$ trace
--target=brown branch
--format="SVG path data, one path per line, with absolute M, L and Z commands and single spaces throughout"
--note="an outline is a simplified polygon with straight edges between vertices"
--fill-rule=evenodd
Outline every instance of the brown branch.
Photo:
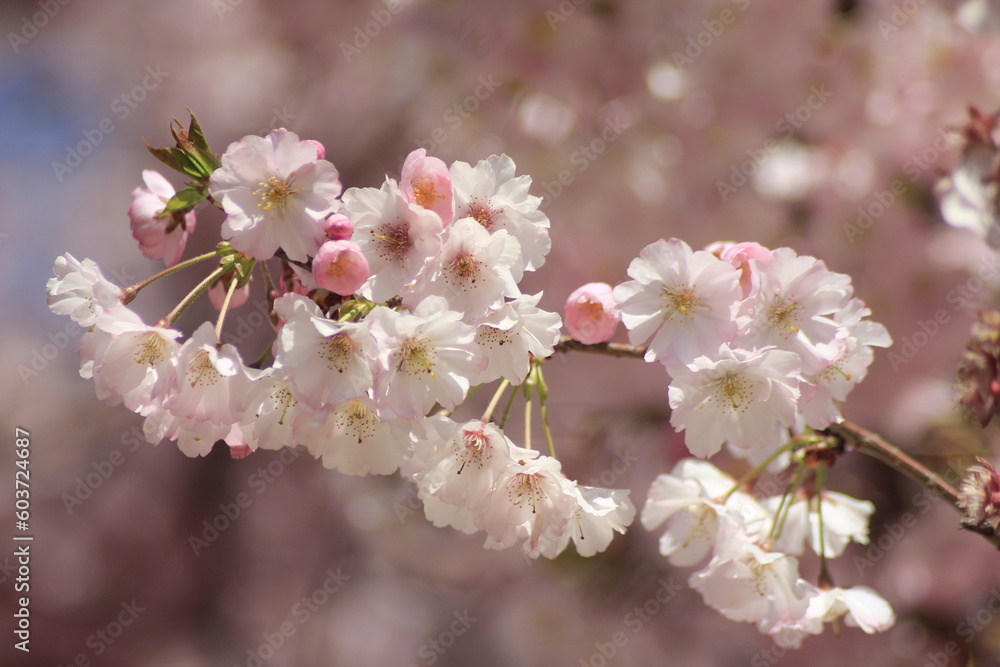
M 585 344 L 564 336 L 555 347 L 555 352 L 565 353 L 571 351 L 578 351 L 615 357 L 643 359 L 646 351 L 646 347 L 617 343 L 609 343 Z
M 960 496 L 959 492 L 950 484 L 938 475 L 912 458 L 897 447 L 887 442 L 879 435 L 845 420 L 839 423 L 833 423 L 825 430 L 833 434 L 854 448 L 890 466 L 919 483 L 956 507 Z
M 845 420 L 843 422 L 831 424 L 826 430 L 857 450 L 870 456 L 906 475 L 948 502 L 957 511 L 964 516 L 965 514 L 960 506 L 961 495 L 957 489 L 937 474 L 915 460 L 897 447 L 884 440 L 881 436 Z M 962 521 L 961 527 L 984 537 L 1000 550 L 1000 537 L 990 527 L 969 525 Z

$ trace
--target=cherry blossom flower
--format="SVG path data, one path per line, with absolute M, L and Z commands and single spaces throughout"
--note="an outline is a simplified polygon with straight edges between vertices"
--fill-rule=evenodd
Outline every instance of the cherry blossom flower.
M 516 447 L 495 424 L 476 419 L 459 425 L 447 417 L 432 417 L 427 420 L 427 436 L 417 441 L 416 453 L 425 463 L 424 469 L 414 475 L 421 498 L 434 497 L 446 504 L 467 508 L 488 506 L 490 496 L 501 473 L 517 459 L 537 458 L 537 452 Z
M 484 384 L 503 377 L 515 385 L 521 384 L 529 371 L 531 357 L 546 358 L 552 355 L 560 336 L 561 320 L 557 314 L 536 307 L 543 293 L 533 295 L 521 295 L 481 321 L 476 330 L 475 344 L 478 349 L 478 356 L 486 362 L 483 370 L 472 379 L 473 384 Z
M 404 464 L 413 449 L 408 428 L 393 428 L 393 424 L 381 418 L 373 401 L 366 396 L 349 399 L 325 410 L 319 424 L 302 428 L 302 439 L 309 452 L 321 461 L 324 466 L 349 475 L 382 475 L 394 473 Z
M 803 373 L 816 373 L 828 366 L 837 355 L 838 348 L 835 342 L 840 328 L 832 318 L 836 313 L 846 307 L 853 291 L 849 276 L 829 271 L 823 262 L 811 256 L 800 256 L 788 248 L 779 248 L 773 252 L 767 263 L 757 260 L 749 260 L 760 279 L 760 287 L 757 296 L 743 302 L 746 327 L 740 338 L 740 345 L 750 347 L 762 347 L 770 345 L 796 353 L 801 357 Z
M 772 630 L 776 644 L 784 648 L 799 649 L 805 636 L 821 634 L 826 623 L 833 622 L 842 617 L 848 627 L 858 627 L 868 634 L 885 631 L 895 623 L 894 611 L 887 601 L 871 589 L 861 586 L 852 587 L 848 589 L 838 588 L 819 590 L 801 581 L 802 586 L 808 591 L 808 607 L 802 618 Z
M 576 289 L 567 299 L 564 310 L 567 330 L 574 339 L 585 344 L 593 344 L 609 341 L 617 329 L 618 321 L 611 286 L 605 283 L 588 283 Z
M 604 551 L 610 544 L 615 532 L 623 534 L 635 518 L 635 508 L 630 499 L 628 490 L 603 488 L 577 485 L 573 487 L 576 505 L 561 535 L 552 539 L 540 541 L 539 553 L 549 558 L 554 558 L 566 548 L 571 539 L 579 555 L 588 557 Z
M 357 244 L 346 240 L 330 240 L 320 246 L 313 260 L 313 276 L 320 287 L 339 295 L 348 296 L 358 291 L 371 275 L 368 262 Z
M 304 262 L 315 253 L 324 234 L 321 220 L 336 208 L 341 189 L 338 172 L 330 162 L 318 158 L 315 146 L 301 139 L 294 133 L 281 128 L 272 131 L 265 137 L 251 135 L 231 144 L 221 158 L 221 167 L 210 176 L 209 194 L 223 205 L 227 217 L 222 229 L 223 237 L 229 240 L 233 248 L 258 260 L 270 259 L 280 246 L 291 260 Z
M 799 357 L 793 353 L 767 348 L 751 351 L 730 348 L 724 344 L 713 357 L 701 356 L 690 364 L 671 368 L 672 381 L 668 391 L 671 410 L 671 426 L 680 431 L 685 431 L 685 441 L 692 454 L 704 458 L 716 453 L 726 441 L 740 449 L 771 448 L 784 442 L 787 428 L 795 423 L 799 389 Z
M 210 421 L 176 416 L 166 409 L 159 406 L 152 406 L 147 413 L 143 428 L 148 443 L 155 444 L 165 438 L 171 441 L 176 441 L 181 452 L 190 457 L 207 456 L 216 442 L 234 437 L 234 444 L 238 446 L 245 441 L 241 433 L 234 429 L 237 424 L 217 424 Z
M 690 362 L 699 355 L 715 355 L 721 343 L 731 342 L 737 333 L 736 315 L 740 298 L 739 273 L 728 263 L 705 251 L 693 251 L 683 240 L 658 241 L 645 247 L 630 264 L 627 274 L 634 279 L 616 286 L 613 293 L 622 321 L 628 330 L 630 342 L 635 345 L 649 344 L 645 356 L 647 361 L 660 360 L 665 364 Z
M 402 168 L 400 180 L 400 188 L 408 201 L 437 213 L 445 227 L 451 224 L 454 217 L 454 200 L 449 169 L 445 163 L 438 158 L 427 156 L 426 148 L 418 148 L 410 153 L 405 159 Z
M 285 322 L 278 335 L 275 345 L 275 365 L 287 372 L 293 396 L 314 409 L 320 409 L 328 403 L 338 403 L 367 394 L 372 386 L 373 376 L 370 364 L 376 353 L 368 319 L 361 322 L 337 322 L 324 317 L 318 306 L 311 300 L 300 295 L 286 294 L 274 301 L 274 310 Z
M 398 294 L 415 279 L 429 258 L 436 257 L 441 248 L 442 222 L 436 213 L 408 202 L 394 181 L 387 179 L 380 188 L 350 188 L 343 196 L 344 213 L 354 224 L 353 240 L 359 245 L 371 269 L 371 276 L 358 293 L 374 301 L 385 301 Z
M 380 370 L 375 379 L 374 388 L 379 407 L 391 416 L 401 418 L 423 418 L 436 402 L 450 410 L 463 400 L 470 387 L 470 379 L 482 368 L 482 362 L 473 357 L 474 328 L 462 322 L 462 313 L 447 309 L 446 301 L 439 297 L 427 297 L 412 313 L 401 313 L 381 306 L 371 312 L 372 332 L 378 344 L 378 362 Z
M 640 518 L 644 529 L 654 530 L 666 521 L 669 526 L 659 541 L 660 553 L 667 557 L 671 564 L 679 566 L 695 565 L 713 553 L 717 544 L 732 534 L 748 527 L 755 530 L 766 518 L 766 511 L 750 496 L 740 491 L 734 492 L 723 504 L 722 499 L 733 490 L 736 482 L 709 462 L 687 458 L 677 462 L 670 474 L 660 474 L 652 484 Z
M 450 166 L 451 180 L 454 192 L 455 220 L 470 216 L 491 233 L 504 229 L 520 243 L 521 257 L 513 268 L 514 280 L 519 283 L 524 270 L 533 271 L 542 266 L 551 246 L 548 230 L 550 223 L 546 215 L 538 209 L 542 199 L 527 193 L 531 183 L 530 175 L 515 176 L 515 165 L 512 159 L 505 155 L 493 155 L 486 159 L 479 161 L 475 167 L 459 160 Z
M 195 231 L 196 216 L 193 210 L 181 215 L 164 214 L 167 202 L 175 195 L 175 189 L 159 172 L 145 169 L 142 173 L 145 187 L 137 187 L 132 192 L 132 203 L 128 211 L 129 222 L 133 238 L 138 242 L 140 250 L 144 256 L 150 259 L 162 259 L 167 267 L 177 263 L 184 251 L 188 236 Z
M 531 558 L 540 555 L 547 541 L 561 537 L 578 506 L 573 483 L 563 475 L 559 461 L 549 456 L 540 456 L 534 459 L 517 461 L 508 466 L 498 477 L 488 508 L 484 510 L 479 524 L 487 534 L 486 548 L 505 549 L 524 539 L 523 549 Z
M 174 418 L 198 422 L 206 422 L 218 426 L 224 426 L 227 433 L 232 425 L 238 422 L 242 413 L 241 404 L 249 381 L 237 348 L 230 344 L 217 345 L 215 330 L 211 322 L 204 322 L 181 347 L 173 359 L 177 377 L 164 406 Z
M 99 318 L 100 330 L 107 334 L 94 352 L 92 374 L 99 394 L 111 405 L 123 402 L 132 412 L 140 412 L 164 396 L 173 384 L 174 375 L 173 358 L 179 351 L 180 345 L 177 340 L 181 335 L 181 331 L 145 325 L 139 316 L 127 308 L 121 307 L 106 312 Z
M 721 543 L 714 558 L 705 569 L 691 575 L 689 585 L 701 594 L 706 604 L 731 620 L 755 623 L 759 631 L 769 634 L 802 618 L 808 609 L 809 600 L 807 584 L 799 578 L 797 559 L 786 554 L 766 551 L 750 541 L 735 536 Z
M 89 259 L 77 260 L 69 253 L 65 253 L 56 259 L 53 269 L 55 276 L 47 281 L 46 288 L 48 306 L 53 313 L 68 316 L 79 325 L 88 328 L 94 325 L 97 319 L 105 310 L 121 305 L 120 299 L 121 289 L 104 277 L 96 263 Z
M 519 243 L 503 229 L 491 234 L 470 217 L 456 220 L 446 231 L 440 258 L 426 265 L 424 271 L 404 300 L 404 304 L 410 305 L 418 303 L 428 296 L 438 295 L 447 299 L 450 308 L 463 313 L 473 320 L 502 305 L 504 297 L 516 297 L 521 294 L 510 272 L 520 253 Z
M 243 417 L 241 421 L 241 433 L 245 439 L 245 444 L 252 450 L 262 449 L 275 450 L 285 447 L 293 447 L 301 444 L 295 429 L 312 418 L 312 414 L 293 395 L 290 379 L 283 368 L 271 367 L 255 374 L 242 402 Z

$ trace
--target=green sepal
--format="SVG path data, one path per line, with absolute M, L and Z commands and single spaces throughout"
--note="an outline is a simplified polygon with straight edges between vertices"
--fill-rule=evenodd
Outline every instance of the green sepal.
M 197 204 L 207 198 L 207 194 L 202 186 L 192 185 L 179 191 L 168 201 L 164 210 L 164 214 L 171 214 L 178 211 L 192 208 Z

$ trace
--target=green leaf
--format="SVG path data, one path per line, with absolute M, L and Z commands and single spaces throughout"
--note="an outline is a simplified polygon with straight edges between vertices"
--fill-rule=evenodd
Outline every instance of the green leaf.
M 181 150 L 177 148 L 171 148 L 165 147 L 159 148 L 151 146 L 144 138 L 144 142 L 149 152 L 161 162 L 167 166 L 183 173 L 188 174 L 194 167 L 187 155 Z
M 189 186 L 175 194 L 167 203 L 164 214 L 170 214 L 185 209 L 192 208 L 198 203 L 207 198 L 207 194 L 201 186 Z
M 219 161 L 214 154 L 209 151 L 194 147 L 188 151 L 188 156 L 199 165 L 202 170 L 203 175 L 198 178 L 206 178 L 210 177 L 212 173 L 220 167 Z
M 190 141 L 198 148 L 205 152 L 211 153 L 208 144 L 196 115 L 189 107 L 186 107 L 191 117 L 187 134 Z

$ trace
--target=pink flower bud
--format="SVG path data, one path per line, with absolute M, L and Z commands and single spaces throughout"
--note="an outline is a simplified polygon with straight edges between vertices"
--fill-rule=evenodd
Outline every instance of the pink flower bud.
M 726 246 L 719 254 L 720 259 L 729 263 L 741 271 L 740 283 L 742 290 L 742 295 L 745 299 L 757 290 L 759 281 L 757 277 L 753 272 L 749 260 L 757 260 L 765 264 L 770 263 L 772 251 L 765 247 L 753 242 L 745 242 Z
M 443 161 L 434 157 L 427 157 L 425 149 L 420 148 L 411 152 L 405 160 L 401 171 L 400 188 L 407 200 L 437 213 L 445 227 L 451 223 L 454 215 L 453 206 L 453 194 L 449 169 Z
M 317 160 L 323 160 L 325 157 L 325 148 L 322 143 L 318 141 L 309 139 L 305 141 L 310 144 L 316 148 L 317 154 Z
M 321 246 L 313 260 L 313 276 L 321 288 L 343 296 L 351 295 L 363 285 L 370 275 L 369 265 L 357 244 L 346 240 L 330 240 Z
M 208 294 L 210 301 L 217 310 L 221 310 L 230 285 L 235 276 L 235 271 L 224 275 L 209 287 Z M 249 282 L 242 287 L 236 289 L 230 301 L 229 308 L 236 308 L 243 305 L 249 300 Z
M 575 290 L 567 300 L 565 308 L 565 322 L 570 335 L 576 340 L 586 345 L 608 341 L 615 333 L 618 323 L 611 286 L 605 283 L 589 283 Z
M 345 216 L 341 214 L 330 214 L 324 221 L 324 228 L 327 238 L 334 241 L 339 240 L 350 240 L 353 234 L 354 226 L 352 222 Z
M 184 250 L 187 238 L 195 229 L 196 220 L 194 210 L 182 215 L 167 215 L 163 213 L 167 203 L 175 193 L 173 186 L 160 174 L 153 170 L 143 170 L 143 179 L 146 187 L 135 188 L 132 193 L 132 203 L 128 211 L 130 227 L 133 237 L 138 243 L 142 254 L 149 259 L 162 259 L 167 267 L 176 264 Z

